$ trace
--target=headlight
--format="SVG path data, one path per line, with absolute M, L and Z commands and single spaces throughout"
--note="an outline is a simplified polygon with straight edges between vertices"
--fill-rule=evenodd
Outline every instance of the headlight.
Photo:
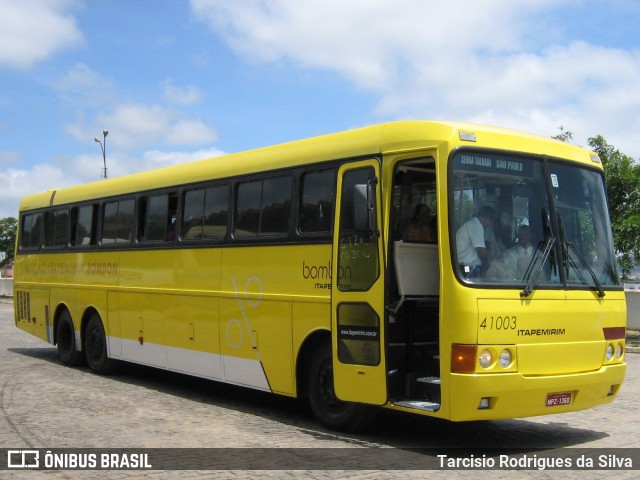
M 485 369 L 489 367 L 493 362 L 492 354 L 490 350 L 486 349 L 482 351 L 478 357 L 479 364 Z
M 506 368 L 510 366 L 512 362 L 512 354 L 510 350 L 509 349 L 505 349 L 501 351 L 499 358 L 499 363 L 502 368 Z
M 624 348 L 622 343 L 619 343 L 616 347 L 615 356 L 619 359 L 621 358 L 624 352 Z
M 614 352 L 614 348 L 612 344 L 608 344 L 606 350 L 606 354 L 605 354 L 607 362 L 608 361 L 609 361 L 613 358 Z

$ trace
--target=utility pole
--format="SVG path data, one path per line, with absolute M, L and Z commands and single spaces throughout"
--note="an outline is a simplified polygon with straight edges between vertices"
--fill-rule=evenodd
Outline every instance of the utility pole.
M 108 134 L 108 130 L 103 130 L 103 139 L 102 141 L 97 137 L 94 138 L 94 141 L 100 144 L 101 149 L 103 158 L 103 166 L 101 178 L 106 179 L 107 179 L 106 153 L 106 137 Z

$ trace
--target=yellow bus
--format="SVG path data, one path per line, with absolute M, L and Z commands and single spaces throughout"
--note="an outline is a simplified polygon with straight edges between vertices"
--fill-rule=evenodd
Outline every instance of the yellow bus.
M 461 123 L 411 121 L 388 123 L 28 196 L 21 201 L 15 268 L 15 324 L 55 346 L 62 364 L 75 365 L 85 361 L 97 373 L 110 373 L 122 360 L 289 396 L 308 398 L 313 413 L 328 428 L 350 430 L 361 428 L 370 420 L 372 405 L 457 421 L 523 417 L 579 410 L 612 402 L 625 377 L 625 301 L 615 260 L 602 167 L 595 153 L 550 139 L 504 129 Z

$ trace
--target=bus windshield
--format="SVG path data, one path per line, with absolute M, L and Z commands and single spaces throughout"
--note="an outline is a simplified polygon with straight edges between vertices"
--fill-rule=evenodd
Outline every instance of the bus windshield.
M 522 289 L 523 297 L 540 288 L 586 288 L 596 290 L 604 297 L 604 288 L 619 285 L 603 180 L 600 172 L 557 160 L 546 160 L 501 154 L 462 151 L 453 156 L 452 195 L 452 228 L 455 232 L 453 254 L 458 276 L 463 282 L 495 285 Z

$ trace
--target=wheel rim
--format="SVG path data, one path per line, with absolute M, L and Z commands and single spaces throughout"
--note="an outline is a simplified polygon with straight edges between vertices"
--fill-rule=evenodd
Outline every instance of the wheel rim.
M 335 393 L 333 377 L 333 370 L 330 363 L 322 368 L 318 380 L 319 394 L 327 408 L 335 412 L 341 411 L 346 407 L 346 403 L 338 399 Z
M 103 337 L 99 328 L 99 327 L 94 324 L 88 329 L 87 333 L 86 346 L 88 355 L 87 356 L 90 361 L 95 362 L 99 361 L 101 359 L 103 352 Z

